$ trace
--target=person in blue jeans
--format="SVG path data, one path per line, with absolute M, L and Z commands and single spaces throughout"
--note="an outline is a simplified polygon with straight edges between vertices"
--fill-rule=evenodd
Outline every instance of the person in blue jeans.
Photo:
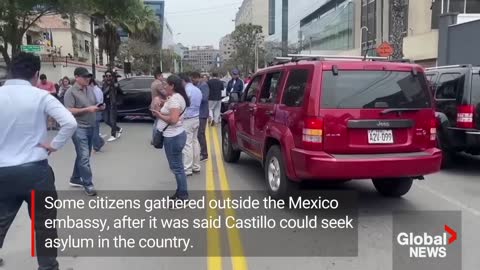
M 70 185 L 74 187 L 82 187 L 88 196 L 96 196 L 97 194 L 93 182 L 93 178 L 90 163 L 90 157 L 93 144 L 94 132 L 96 124 L 96 113 L 104 109 L 104 106 L 97 106 L 95 95 L 88 87 L 92 76 L 87 69 L 80 67 L 75 69 L 74 73 L 76 82 L 66 93 L 64 99 L 64 105 L 74 116 L 78 124 L 78 128 L 72 138 L 75 148 L 77 156 L 75 161 L 72 175 L 70 181 Z
M 96 124 L 94 128 L 93 141 L 93 150 L 96 152 L 100 152 L 105 143 L 104 139 L 100 136 L 100 123 L 102 119 L 103 115 L 104 114 L 100 111 L 96 113 Z M 104 99 L 102 90 L 98 87 L 98 85 L 94 79 L 92 78 L 88 87 L 88 90 L 93 92 L 94 93 L 97 105 L 103 105 L 104 103 Z
M 186 143 L 187 136 L 182 123 L 184 110 L 191 105 L 181 79 L 177 76 L 173 75 L 167 78 L 166 91 L 167 97 L 166 101 L 159 105 L 162 109 L 158 110 L 152 110 L 153 115 L 157 118 L 157 130 L 161 132 L 163 131 L 164 139 L 164 147 L 166 156 L 170 169 L 174 173 L 177 183 L 177 190 L 171 199 L 182 200 L 187 200 L 189 195 L 188 193 L 187 178 L 184 168 L 183 157 L 182 153 Z

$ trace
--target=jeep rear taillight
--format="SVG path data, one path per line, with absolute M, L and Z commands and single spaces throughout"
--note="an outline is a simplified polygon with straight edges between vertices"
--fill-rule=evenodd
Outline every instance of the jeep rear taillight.
M 474 121 L 475 107 L 472 105 L 462 105 L 457 108 L 457 127 L 460 128 L 470 129 L 474 128 Z
M 430 122 L 430 141 L 436 141 L 437 139 L 437 134 L 438 120 L 434 117 Z
M 322 146 L 323 142 L 323 136 L 324 122 L 322 118 L 307 118 L 304 123 L 303 134 L 302 140 L 305 149 L 313 150 L 317 150 Z

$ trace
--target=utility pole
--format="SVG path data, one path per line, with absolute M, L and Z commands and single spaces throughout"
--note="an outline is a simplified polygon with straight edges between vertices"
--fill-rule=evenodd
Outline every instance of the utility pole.
M 282 0 L 282 55 L 284 56 L 288 56 L 288 29 L 288 1 L 290 0 Z
M 91 42 L 90 40 L 91 43 L 90 46 L 91 52 L 92 70 L 93 79 L 96 79 L 96 63 L 95 50 L 95 46 L 94 27 L 94 18 L 92 15 L 90 18 Z
M 258 69 L 259 65 L 259 50 L 258 37 L 259 33 L 255 34 L 255 73 Z

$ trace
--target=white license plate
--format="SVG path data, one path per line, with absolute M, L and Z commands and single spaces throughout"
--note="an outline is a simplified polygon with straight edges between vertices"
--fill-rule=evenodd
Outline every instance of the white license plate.
M 368 130 L 368 140 L 369 144 L 392 144 L 394 143 L 393 136 L 393 131 L 391 130 Z

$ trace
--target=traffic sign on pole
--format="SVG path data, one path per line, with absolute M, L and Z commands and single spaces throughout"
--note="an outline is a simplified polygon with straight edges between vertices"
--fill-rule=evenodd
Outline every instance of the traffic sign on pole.
M 42 47 L 41 45 L 22 45 L 21 47 L 21 51 L 24 52 L 33 53 L 37 53 L 41 52 L 43 48 Z
M 383 42 L 382 44 L 377 47 L 376 52 L 377 50 L 377 55 L 381 57 L 388 57 L 392 56 L 394 52 L 394 48 L 393 47 L 391 44 L 387 42 Z

